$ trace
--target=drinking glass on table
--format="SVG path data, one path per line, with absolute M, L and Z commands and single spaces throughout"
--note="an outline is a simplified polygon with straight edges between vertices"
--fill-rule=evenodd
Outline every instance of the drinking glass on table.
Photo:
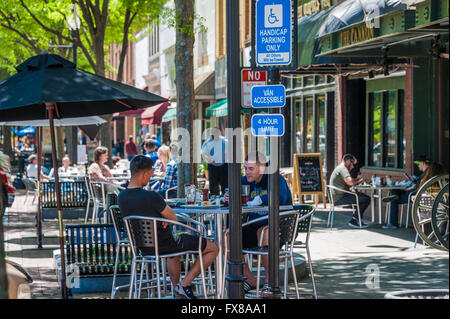
M 244 205 L 249 201 L 250 197 L 250 185 L 242 185 L 241 188 L 241 196 L 242 204 Z

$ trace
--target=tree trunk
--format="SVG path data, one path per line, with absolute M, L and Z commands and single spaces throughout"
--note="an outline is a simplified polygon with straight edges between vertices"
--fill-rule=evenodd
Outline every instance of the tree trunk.
M 9 126 L 3 126 L 3 135 L 4 139 L 3 148 L 3 152 L 9 156 L 11 160 L 13 157 L 13 155 L 11 141 L 11 127 Z
M 4 203 L 1 194 L 3 191 L 3 185 L 0 181 L 0 299 L 8 299 L 8 284 L 6 274 L 5 256 L 4 245 L 4 239 L 3 220 L 3 216 L 7 203 Z
M 193 117 L 195 113 L 194 88 L 193 67 L 193 59 L 194 33 L 193 29 L 194 17 L 194 0 L 175 0 L 176 22 L 176 40 L 175 55 L 176 77 L 177 101 L 177 127 L 186 129 L 190 134 L 189 140 L 190 158 L 189 163 L 179 162 L 178 167 L 178 197 L 184 197 L 184 184 L 196 184 L 196 177 L 197 165 L 193 163 Z M 186 29 L 187 26 L 191 26 L 191 28 Z

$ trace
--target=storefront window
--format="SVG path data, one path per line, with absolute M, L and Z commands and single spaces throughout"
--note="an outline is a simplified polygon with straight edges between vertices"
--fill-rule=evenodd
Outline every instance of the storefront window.
M 313 98 L 311 97 L 306 97 L 305 102 L 305 106 L 306 128 L 306 143 L 305 152 L 314 152 L 314 111 Z
M 305 88 L 307 86 L 313 86 L 314 84 L 314 76 L 304 76 L 304 84 Z
M 326 76 L 324 75 L 319 75 L 317 76 L 316 77 L 316 84 L 322 84 L 326 82 Z
M 326 166 L 325 160 L 326 158 L 326 128 L 325 105 L 326 105 L 325 101 L 325 96 L 323 95 L 318 95 L 317 97 L 318 119 L 318 134 L 319 134 L 318 138 L 319 152 L 321 153 L 323 161 L 324 161 L 324 166 Z
M 302 99 L 296 99 L 295 105 L 295 109 L 296 115 L 295 113 L 296 123 L 296 135 L 295 139 L 296 147 L 296 153 L 302 153 L 303 151 L 303 130 L 302 103 Z
M 403 168 L 405 165 L 405 145 L 406 143 L 404 131 L 404 125 L 403 90 L 393 90 L 387 91 L 369 93 L 369 143 L 368 147 L 369 157 L 369 165 L 374 167 L 397 168 Z
M 397 91 L 389 91 L 388 104 L 386 115 L 385 135 L 387 152 L 386 161 L 384 166 L 387 167 L 395 168 L 396 164 L 395 162 L 396 156 L 396 139 L 397 135 L 396 126 L 397 118 L 396 109 Z
M 381 161 L 382 150 L 381 137 L 381 126 L 383 99 L 383 92 L 371 93 L 372 99 L 372 109 L 371 114 L 372 118 L 372 122 L 371 129 L 372 127 L 371 142 L 372 151 L 371 162 L 371 166 L 377 166 L 381 167 L 382 162 Z

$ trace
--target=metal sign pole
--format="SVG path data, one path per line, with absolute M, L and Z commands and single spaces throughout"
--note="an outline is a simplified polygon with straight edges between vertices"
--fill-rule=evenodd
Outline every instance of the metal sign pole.
M 239 141 L 233 136 L 234 141 L 228 140 L 232 145 L 232 161 L 229 165 L 228 182 L 230 190 L 230 257 L 228 262 L 228 266 L 229 271 L 226 277 L 228 284 L 228 297 L 231 299 L 244 299 L 243 283 L 244 279 L 243 274 L 242 235 L 242 225 L 241 216 L 242 212 L 241 201 L 241 168 L 240 161 L 236 157 L 236 148 Z M 234 130 L 240 126 L 241 81 L 240 62 L 239 33 L 239 1 L 226 1 L 227 33 L 227 88 L 228 110 L 228 125 Z
M 270 141 L 269 151 L 270 165 L 271 166 L 275 163 L 276 167 L 275 171 L 269 175 L 269 216 L 268 220 L 269 230 L 269 266 L 267 271 L 268 275 L 268 281 L 270 289 L 263 297 L 273 299 L 279 299 L 282 295 L 279 286 L 279 235 L 279 136 L 269 137 Z M 280 73 L 278 68 L 269 69 L 268 76 L 269 74 L 269 84 L 276 84 L 280 83 Z M 277 108 L 270 108 L 270 114 L 279 114 L 279 109 Z

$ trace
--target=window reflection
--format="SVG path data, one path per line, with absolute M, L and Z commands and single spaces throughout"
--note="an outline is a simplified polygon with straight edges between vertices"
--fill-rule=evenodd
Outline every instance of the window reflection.
M 380 167 L 382 166 L 382 161 L 381 154 L 382 156 L 381 133 L 381 124 L 382 112 L 383 96 L 382 92 L 378 92 L 373 94 L 373 98 L 372 121 L 372 144 L 371 142 L 372 148 L 372 165 Z
M 313 102 L 313 98 L 308 96 L 305 100 L 306 124 L 306 143 L 305 152 L 314 152 L 314 117 Z
M 396 109 L 396 104 L 397 96 L 396 91 L 389 91 L 388 106 L 386 114 L 385 134 L 386 142 L 387 142 L 386 149 L 387 153 L 385 167 L 395 167 L 396 165 L 395 161 L 396 157 L 396 139 L 397 135 L 396 128 L 396 122 L 397 118 Z
M 296 115 L 295 113 L 296 123 L 296 152 L 298 153 L 302 153 L 303 151 L 303 130 L 302 109 L 302 99 L 297 99 L 295 103 L 295 109 Z

